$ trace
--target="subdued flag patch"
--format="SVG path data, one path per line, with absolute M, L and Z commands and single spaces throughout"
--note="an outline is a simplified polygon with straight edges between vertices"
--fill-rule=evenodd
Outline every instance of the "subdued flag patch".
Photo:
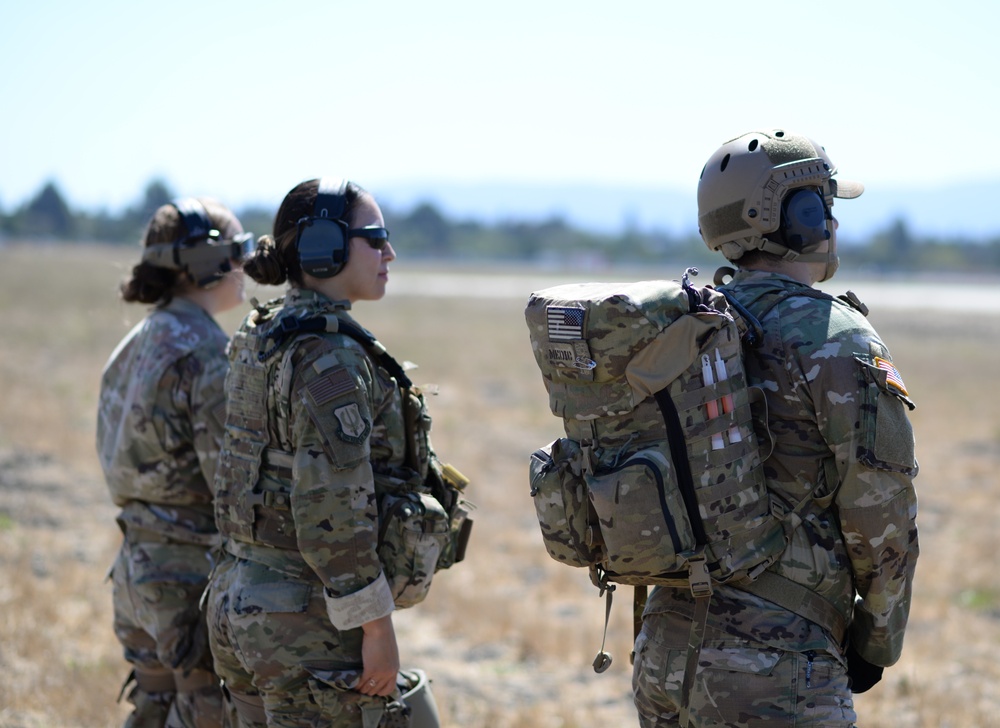
M 548 337 L 550 341 L 567 341 L 583 339 L 583 327 L 585 310 L 581 308 L 546 306 Z
M 898 371 L 890 361 L 875 356 L 875 363 L 877 368 L 886 372 L 887 374 L 886 380 L 887 384 L 899 390 L 904 395 L 908 396 L 908 392 L 902 379 Z
M 306 387 L 315 404 L 319 406 L 347 393 L 354 391 L 357 383 L 345 367 L 340 367 L 321 377 L 309 383 Z

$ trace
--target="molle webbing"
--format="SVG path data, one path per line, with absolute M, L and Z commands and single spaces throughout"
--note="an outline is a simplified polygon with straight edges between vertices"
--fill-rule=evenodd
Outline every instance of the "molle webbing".
M 225 537 L 248 541 L 254 538 L 254 516 L 252 508 L 243 502 L 243 494 L 258 482 L 263 457 L 269 443 L 267 406 L 269 393 L 267 367 L 253 355 L 262 346 L 262 335 L 256 331 L 249 333 L 241 331 L 234 335 L 229 373 L 227 377 L 227 412 L 225 446 L 220 458 L 215 501 L 216 518 L 220 531 Z
M 700 514 L 686 446 L 686 440 L 677 409 L 667 390 L 663 389 L 657 392 L 654 396 L 662 414 L 667 431 L 669 448 L 674 466 L 679 488 L 697 544 L 701 547 L 707 546 L 708 540 Z

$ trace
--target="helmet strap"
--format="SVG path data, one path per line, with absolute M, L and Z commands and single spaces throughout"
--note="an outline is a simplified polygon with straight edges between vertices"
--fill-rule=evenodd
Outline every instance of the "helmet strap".
M 786 247 L 765 238 L 753 236 L 755 237 L 743 239 L 748 243 L 747 250 L 751 247 L 776 255 L 789 262 L 818 263 L 825 263 L 824 275 L 819 280 L 820 282 L 830 280 L 839 268 L 839 258 L 831 247 L 825 252 L 799 252 Z

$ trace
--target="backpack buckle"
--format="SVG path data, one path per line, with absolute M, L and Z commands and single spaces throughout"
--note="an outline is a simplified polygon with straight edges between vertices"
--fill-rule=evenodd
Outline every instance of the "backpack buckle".
M 707 563 L 704 551 L 692 557 L 688 560 L 689 570 L 689 585 L 691 592 L 695 599 L 710 597 L 713 592 L 712 581 L 707 568 Z

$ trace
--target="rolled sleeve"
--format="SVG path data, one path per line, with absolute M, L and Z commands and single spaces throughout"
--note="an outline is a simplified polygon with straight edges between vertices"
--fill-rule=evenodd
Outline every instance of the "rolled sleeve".
M 388 615 L 394 610 L 393 598 L 387 580 L 381 573 L 374 582 L 356 592 L 340 596 L 333 596 L 327 588 L 324 595 L 328 615 L 333 626 L 339 630 L 354 629 L 366 623 Z

